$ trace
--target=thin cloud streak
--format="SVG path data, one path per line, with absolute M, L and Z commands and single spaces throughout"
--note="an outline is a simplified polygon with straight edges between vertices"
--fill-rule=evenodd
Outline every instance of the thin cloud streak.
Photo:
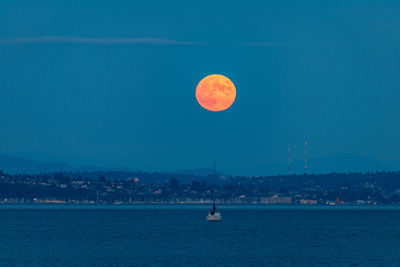
M 56 44 L 82 44 L 105 45 L 204 45 L 208 43 L 197 42 L 183 41 L 172 40 L 159 38 L 97 38 L 75 37 L 51 36 L 45 36 L 43 37 L 28 37 L 24 38 L 4 39 L 0 39 L 0 45 L 28 44 L 39 44 L 43 43 Z
M 214 45 L 218 46 L 223 44 L 200 42 L 185 41 L 173 40 L 161 38 L 98 38 L 76 37 L 54 36 L 43 36 L 41 37 L 24 37 L 8 39 L 0 39 L 0 45 L 8 45 L 31 44 L 78 44 L 101 45 Z M 237 46 L 252 47 L 282 47 L 283 45 L 279 43 L 265 42 L 252 42 L 250 43 L 242 43 L 236 44 Z

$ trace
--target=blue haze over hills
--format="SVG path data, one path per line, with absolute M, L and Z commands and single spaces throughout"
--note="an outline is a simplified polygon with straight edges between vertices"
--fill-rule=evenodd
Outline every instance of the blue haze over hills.
M 209 175 L 213 172 L 212 168 L 183 169 L 169 170 L 141 170 L 123 167 L 89 166 L 72 166 L 63 162 L 40 162 L 20 157 L 0 155 L 0 170 L 10 173 L 21 173 L 32 174 L 52 172 L 75 172 L 116 171 L 128 172 L 145 171 L 155 171 L 169 173 L 176 173 L 192 175 Z M 371 158 L 347 154 L 348 155 L 334 155 L 313 159 L 312 163 L 314 165 L 309 165 L 308 173 L 350 172 L 370 172 L 386 170 L 397 170 L 396 165 L 385 164 Z M 287 163 L 277 163 L 275 164 L 265 164 L 263 172 L 258 171 L 246 170 L 233 172 L 229 170 L 218 170 L 219 173 L 233 176 L 240 175 L 250 176 L 253 175 L 276 175 L 281 174 L 283 175 L 288 173 L 288 167 Z M 304 161 L 298 161 L 296 170 L 298 174 L 304 173 Z M 294 173 L 294 166 L 292 165 L 291 173 Z
M 271 174 L 287 172 L 287 145 L 298 144 L 298 164 L 300 169 L 303 149 L 299 144 L 310 143 L 310 172 L 388 169 L 399 169 L 391 162 L 400 162 L 400 3 L 396 1 L 205 1 L 199 2 L 185 1 L 81 1 L 0 1 L 0 154 L 19 156 L 41 162 L 62 162 L 58 164 L 42 165 L 25 161 L 25 167 L 11 162 L 5 167 L 17 170 L 48 170 L 82 166 L 116 167 L 152 171 L 191 170 L 211 166 L 215 159 L 221 171 L 234 174 Z M 214 73 L 225 74 L 236 84 L 237 100 L 226 112 L 212 113 L 201 108 L 195 100 L 195 86 L 205 76 Z

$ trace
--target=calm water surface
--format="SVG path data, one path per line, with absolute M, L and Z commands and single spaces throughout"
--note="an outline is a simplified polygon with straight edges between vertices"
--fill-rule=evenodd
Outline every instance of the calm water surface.
M 223 221 L 219 223 L 207 223 L 205 219 L 209 206 L 178 205 L 97 206 L 77 205 L 0 205 L 0 264 L 6 266 L 152 266 L 181 265 L 210 266 L 258 266 L 262 265 L 275 266 L 400 266 L 400 207 L 332 207 L 236 206 L 221 206 Z

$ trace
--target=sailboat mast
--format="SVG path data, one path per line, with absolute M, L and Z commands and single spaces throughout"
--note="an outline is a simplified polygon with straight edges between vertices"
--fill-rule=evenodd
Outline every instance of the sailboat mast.
M 216 190 L 216 164 L 214 160 L 214 182 L 213 197 L 213 207 L 214 213 L 216 209 L 215 206 Z

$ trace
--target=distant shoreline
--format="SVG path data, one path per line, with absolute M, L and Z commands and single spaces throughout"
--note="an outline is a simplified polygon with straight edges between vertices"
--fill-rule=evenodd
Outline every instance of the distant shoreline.
M 211 204 L 205 203 L 120 203 L 118 204 L 112 203 L 49 203 L 0 203 L 0 207 L 23 206 L 60 206 L 58 207 L 67 206 L 76 206 L 99 207 L 146 207 L 144 206 L 153 207 L 158 207 L 156 206 L 165 207 L 210 207 Z M 282 208 L 321 208 L 325 209 L 346 208 L 364 208 L 387 207 L 391 207 L 400 208 L 400 204 L 382 204 L 370 205 L 366 204 L 360 205 L 353 204 L 335 205 L 317 204 L 313 205 L 295 204 L 228 204 L 221 204 L 217 204 L 217 208 L 242 207 L 249 207 Z

